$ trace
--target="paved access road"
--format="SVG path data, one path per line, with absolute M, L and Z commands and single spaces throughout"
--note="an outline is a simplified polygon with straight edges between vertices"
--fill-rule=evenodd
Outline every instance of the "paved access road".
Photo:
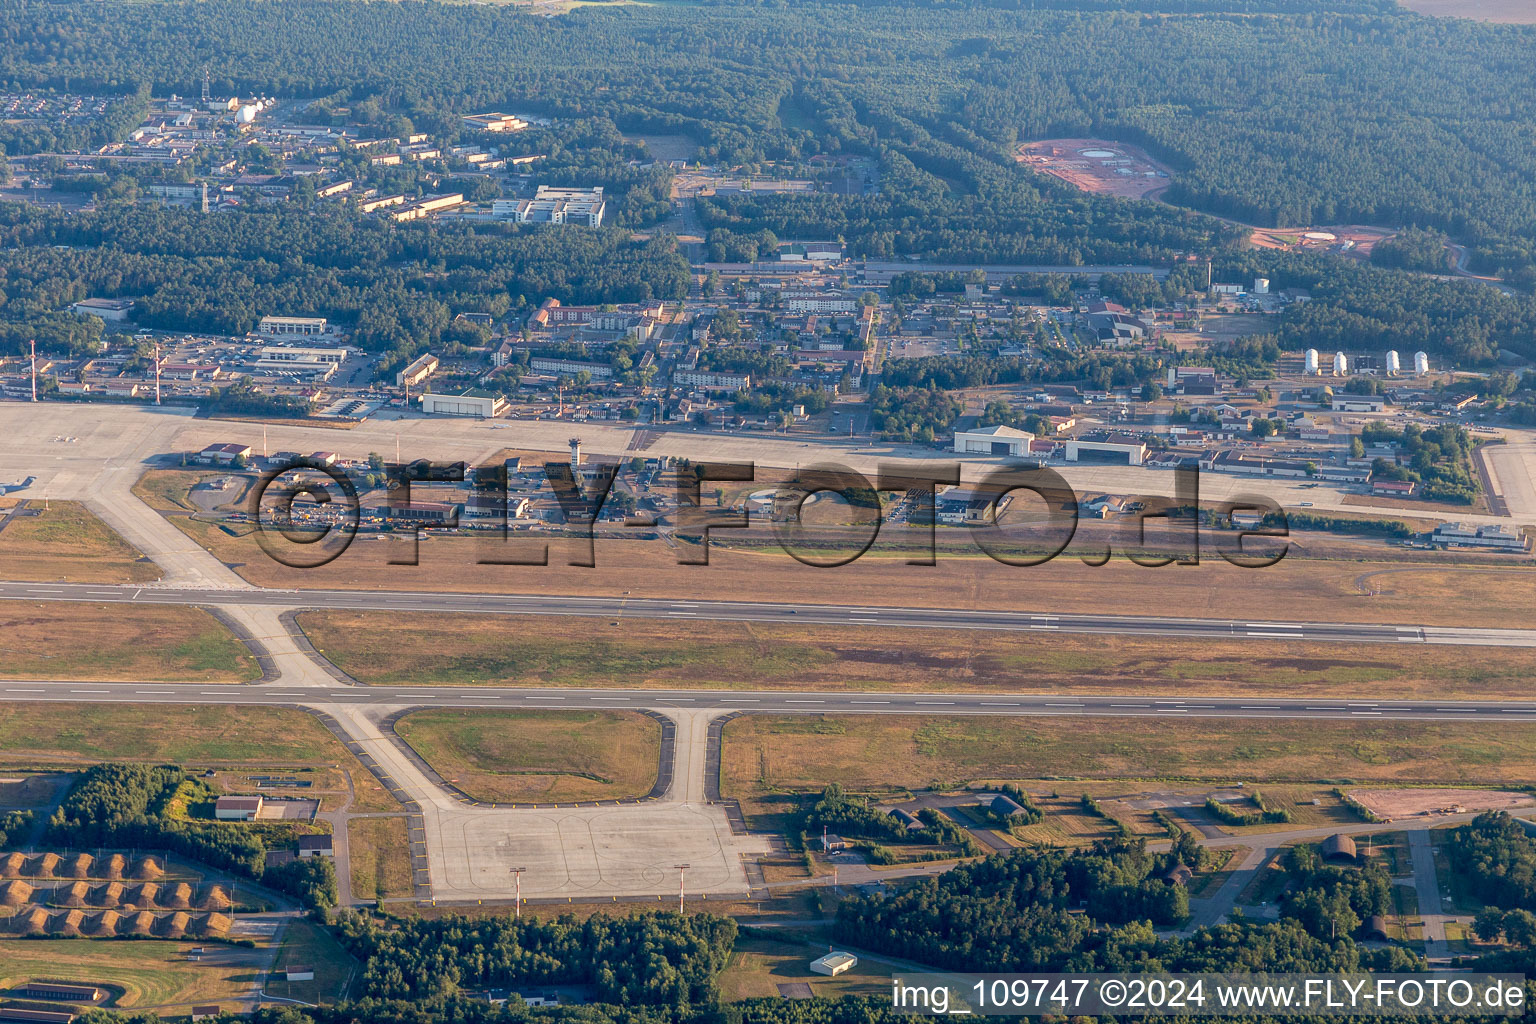
M 0 599 L 141 603 L 211 606 L 230 605 L 304 609 L 329 609 L 483 614 L 703 620 L 1012 631 L 1048 631 L 1143 636 L 1343 642 L 1417 643 L 1471 646 L 1536 647 L 1536 630 L 1355 623 L 1248 621 L 1123 615 L 1056 614 L 979 610 L 638 598 L 356 590 L 281 590 L 245 587 L 235 589 L 0 582 Z
M 548 708 L 726 712 L 879 714 L 1182 717 L 1452 721 L 1536 721 L 1536 702 L 1500 701 L 1365 701 L 1223 697 L 1165 699 L 1137 696 L 1034 695 L 994 693 L 841 693 L 833 691 L 740 691 L 709 689 L 661 689 L 338 686 L 230 685 L 6 680 L 0 683 L 0 700 L 117 703 L 316 705 L 351 707 Z

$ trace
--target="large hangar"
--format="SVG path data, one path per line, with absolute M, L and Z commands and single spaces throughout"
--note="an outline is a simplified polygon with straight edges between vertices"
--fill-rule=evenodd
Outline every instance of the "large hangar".
M 964 454 L 981 454 L 1006 457 L 1027 457 L 1031 456 L 1030 445 L 1035 438 L 1033 433 L 1006 426 L 999 425 L 967 431 L 956 431 L 954 435 L 954 452 Z
M 1144 464 L 1148 448 L 1141 438 L 1127 434 L 1107 434 L 1099 436 L 1086 436 L 1065 441 L 1065 457 L 1067 462 L 1094 462 L 1140 466 Z

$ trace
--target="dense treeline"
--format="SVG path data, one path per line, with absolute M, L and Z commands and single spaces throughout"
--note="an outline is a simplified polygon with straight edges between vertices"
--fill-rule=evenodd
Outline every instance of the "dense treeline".
M 592 985 L 600 1002 L 624 1005 L 660 1005 L 680 1008 L 716 1000 L 715 975 L 727 961 L 737 932 L 733 919 L 701 914 L 650 913 L 620 918 L 593 916 L 582 922 L 567 916 L 545 921 L 453 916 L 432 920 L 407 920 L 385 925 L 358 915 L 343 915 L 338 924 L 341 942 L 365 964 L 353 990 L 372 998 L 438 1000 L 473 988 L 555 984 Z
M 309 210 L 285 206 L 213 213 L 116 204 L 73 216 L 14 204 L 0 204 L 0 245 L 10 250 L 0 265 L 0 323 L 30 323 L 87 296 L 136 297 L 135 320 L 156 328 L 235 334 L 252 330 L 263 315 L 319 315 L 355 325 L 355 342 L 398 361 L 442 340 L 455 314 L 468 310 L 496 314 L 552 295 L 564 302 L 618 302 L 680 297 L 687 291 L 688 265 L 669 237 L 636 242 L 622 229 L 564 227 L 398 225 L 332 205 Z M 85 331 L 61 338 L 72 348 L 93 341 Z M 0 342 L 20 342 L 26 332 L 0 330 Z
M 265 865 L 266 846 L 257 830 L 188 819 L 175 813 L 176 807 L 195 795 L 184 790 L 200 786 L 178 767 L 137 764 L 100 764 L 87 769 L 48 821 L 47 842 L 74 847 L 98 846 L 166 850 L 245 876 L 294 895 L 312 907 L 333 907 L 338 900 L 333 865 L 328 858 L 305 858 L 268 871 Z
M 0 813 L 0 849 L 5 849 L 24 841 L 33 824 L 33 812 L 29 810 L 12 810 Z
M 1159 860 L 1146 852 L 1142 844 L 1101 843 L 1086 851 L 1031 849 L 962 866 L 889 896 L 877 895 L 847 899 L 839 907 L 836 932 L 843 939 L 941 967 L 976 971 L 1048 968 L 1065 964 L 1094 945 L 1095 921 L 1120 922 L 1142 919 L 1165 925 L 1180 922 L 1189 910 L 1186 890 L 1152 877 Z M 1087 914 L 1074 913 L 1080 901 L 1087 902 Z
M 1452 867 L 1468 879 L 1472 890 L 1489 905 L 1503 909 L 1523 909 L 1536 911 L 1536 841 L 1507 813 L 1491 812 L 1480 815 L 1472 822 L 1453 831 L 1446 849 Z
M 1338 971 L 1411 969 L 1419 960 L 1402 949 L 1364 951 L 1348 936 L 1354 925 L 1334 936 L 1335 922 L 1346 924 L 1361 911 L 1377 912 L 1383 897 L 1379 877 L 1369 872 L 1342 873 L 1307 860 L 1300 863 L 1295 877 L 1307 894 L 1291 917 L 1271 925 L 1239 923 L 1198 930 L 1188 937 L 1158 939 L 1152 925 L 1181 922 L 1188 910 L 1186 890 L 1159 878 L 1171 863 L 1193 860 L 1182 851 L 1197 845 L 1191 837 L 1168 855 L 1151 856 L 1141 841 L 1102 842 L 1084 851 L 1029 849 L 968 864 L 894 894 L 846 899 L 839 908 L 836 934 L 848 941 L 939 967 L 970 971 L 1070 970 L 1075 971 Z M 1313 914 L 1311 904 L 1321 900 L 1325 912 Z
M 911 442 L 931 443 L 950 429 L 963 410 L 963 404 L 946 392 L 935 387 L 906 387 L 893 389 L 882 384 L 872 393 L 870 405 L 870 424 L 885 438 Z

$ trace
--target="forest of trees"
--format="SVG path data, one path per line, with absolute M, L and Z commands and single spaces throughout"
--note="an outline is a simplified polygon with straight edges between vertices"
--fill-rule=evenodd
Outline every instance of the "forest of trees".
M 1506 812 L 1490 812 L 1478 816 L 1474 821 L 1451 832 L 1446 851 L 1452 867 L 1467 879 L 1473 892 L 1488 905 L 1506 910 L 1519 909 L 1536 911 L 1536 841 Z
M 962 402 L 937 387 L 914 387 L 890 388 L 882 384 L 871 394 L 870 411 L 870 425 L 885 438 L 909 442 L 931 443 L 950 430 L 963 409 Z
M 660 912 L 613 918 L 595 915 L 583 921 L 567 916 L 549 920 L 452 916 L 429 920 L 403 920 L 386 926 L 370 918 L 345 913 L 338 922 L 340 940 L 364 964 L 353 992 L 374 999 L 440 1000 L 474 988 L 556 984 L 593 985 L 599 1003 L 684 1007 L 716 1001 L 715 976 L 729 957 L 736 935 L 736 922 L 721 916 Z
M 1313 853 L 1302 852 L 1292 863 L 1292 909 L 1276 924 L 1235 923 L 1199 930 L 1187 938 L 1157 938 L 1152 926 L 1180 924 L 1189 910 L 1186 890 L 1160 878 L 1174 861 L 1199 862 L 1192 840 L 1181 840 L 1168 855 L 1150 855 L 1142 841 L 1103 841 L 1083 850 L 1029 849 L 961 866 L 890 895 L 877 894 L 846 899 L 839 907 L 836 931 L 844 940 L 947 969 L 970 971 L 1074 970 L 1087 971 L 1147 970 L 1149 963 L 1167 971 L 1328 971 L 1413 969 L 1419 958 L 1401 948 L 1367 951 L 1354 944 L 1350 934 L 1367 915 L 1381 911 L 1391 883 L 1381 868 L 1344 869 L 1321 865 Z

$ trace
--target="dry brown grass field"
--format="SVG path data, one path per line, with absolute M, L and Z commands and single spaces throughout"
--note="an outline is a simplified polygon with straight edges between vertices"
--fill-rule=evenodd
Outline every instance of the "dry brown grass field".
M 0 941 L 0 992 L 33 978 L 46 978 L 110 986 L 122 993 L 112 1004 L 113 1008 L 156 1007 L 167 1016 L 186 1013 L 182 1006 L 244 997 L 252 985 L 251 963 L 189 963 L 183 955 L 188 943 L 169 941 L 112 941 L 85 939 L 42 940 L 4 939 Z
M 23 581 L 89 583 L 139 583 L 159 579 L 159 569 L 119 537 L 79 503 L 63 501 L 27 501 L 27 513 L 36 510 L 40 513 L 14 517 L 0 534 L 0 573 L 6 580 Z M 20 499 L 0 497 L 0 510 L 14 507 Z
M 329 778 L 328 770 L 346 771 L 355 791 L 353 811 L 399 811 L 401 806 L 315 717 L 296 710 L 273 707 L 202 705 L 89 704 L 0 702 L 0 762 L 16 765 L 81 765 L 109 761 L 133 761 L 201 766 L 262 768 L 313 767 L 324 769 L 325 785 L 345 787 L 345 780 Z
M 477 709 L 416 711 L 400 719 L 395 730 L 442 776 L 474 799 L 492 803 L 546 803 L 637 798 L 646 795 L 656 782 L 660 755 L 661 724 L 646 716 L 629 712 L 579 711 L 506 711 Z
M 1345 689 L 1353 696 L 1489 697 L 1525 693 L 1536 668 L 1536 651 L 1491 648 L 1471 660 L 1458 648 L 1403 645 L 1166 639 L 1087 635 L 896 629 L 877 627 L 795 626 L 643 619 L 584 618 L 455 616 L 446 614 L 327 611 L 302 613 L 299 623 L 319 651 L 364 683 L 427 685 L 532 685 L 932 691 L 943 690 L 1214 695 L 1332 696 Z M 404 633 L 413 639 L 407 646 L 391 642 Z
M 894 791 L 918 787 L 948 789 L 976 780 L 1103 779 L 1198 779 L 1221 783 L 1252 780 L 1270 787 L 1338 779 L 1400 784 L 1513 786 L 1536 772 L 1536 726 L 1445 723 L 1241 720 L 1144 720 L 1078 716 L 1001 718 L 956 717 L 925 720 L 904 716 L 751 716 L 731 720 L 725 727 L 722 760 L 722 793 L 740 798 L 821 789 L 830 778 L 855 791 Z M 1066 794 L 1072 783 L 1058 783 Z
M 261 671 L 247 647 L 208 612 L 194 607 L 100 605 L 80 603 L 0 601 L 0 679 L 66 679 L 80 681 L 151 680 L 173 682 L 243 683 L 259 678 Z
M 356 899 L 410 897 L 414 891 L 412 867 L 406 818 L 402 817 L 352 818 L 347 825 L 352 891 Z

